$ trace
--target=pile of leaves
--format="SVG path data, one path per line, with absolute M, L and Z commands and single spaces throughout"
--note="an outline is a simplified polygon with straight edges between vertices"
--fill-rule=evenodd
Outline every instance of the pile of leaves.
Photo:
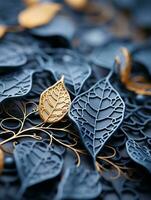
M 32 199 L 47 200 L 64 200 L 68 199 L 83 200 L 93 199 L 142 200 L 150 200 L 151 196 L 150 186 L 151 168 L 151 59 L 151 42 L 150 38 L 151 28 L 151 4 L 149 0 L 116 1 L 92 0 L 14 0 L 0 0 L 0 113 L 0 199 L 28 200 Z

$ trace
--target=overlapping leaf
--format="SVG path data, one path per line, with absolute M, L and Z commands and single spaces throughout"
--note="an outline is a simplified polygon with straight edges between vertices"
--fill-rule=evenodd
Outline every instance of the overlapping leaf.
M 7 27 L 4 25 L 0 25 L 0 38 L 1 38 L 5 35 L 7 31 Z
M 72 8 L 76 10 L 83 10 L 87 4 L 89 2 L 86 0 L 76 0 L 78 1 L 70 0 L 65 0 L 65 3 L 71 7 Z
M 29 187 L 39 183 L 53 178 L 57 176 L 58 176 L 61 171 L 63 164 L 63 160 L 61 156 L 53 150 L 50 146 L 45 143 L 41 142 L 35 142 L 27 141 L 29 142 L 24 142 L 17 145 L 15 149 L 14 154 L 18 171 L 22 184 L 21 188 L 19 192 L 18 197 L 19 197 L 23 194 L 27 187 Z
M 0 76 L 0 102 L 1 102 L 5 99 L 14 97 L 18 97 L 26 95 L 30 90 L 32 85 L 32 77 L 33 71 L 31 70 L 21 70 L 6 74 Z
M 123 119 L 125 107 L 125 105 L 123 101 L 117 91 L 113 88 L 109 82 L 108 78 L 104 78 L 106 79 L 101 80 L 95 84 L 92 88 L 86 92 L 76 97 L 72 103 L 69 115 L 76 124 L 79 129 L 81 136 L 86 147 L 94 159 L 109 138 L 115 131 L 119 126 L 121 123 Z
M 65 87 L 63 79 L 63 76 L 57 83 L 47 89 L 41 94 L 39 106 L 39 113 L 42 119 L 46 122 L 53 123 L 58 121 L 62 119 L 67 113 L 69 109 L 71 102 L 69 94 Z
M 94 49 L 91 54 L 90 59 L 92 62 L 99 66 L 107 68 L 112 69 L 114 62 L 115 57 L 120 48 L 124 47 L 123 46 L 128 48 L 129 49 L 133 49 L 133 46 L 129 40 L 121 40 L 113 39 L 109 41 L 103 45 L 99 47 Z
M 9 70 L 7 69 L 5 68 L 7 67 L 11 68 L 18 67 L 23 65 L 27 62 L 27 58 L 26 56 L 23 52 L 21 48 L 22 47 L 20 47 L 14 43 L 9 42 L 5 41 L 4 41 L 0 43 L 0 48 L 1 52 L 0 57 L 0 72 L 2 68 L 3 69 Z
M 129 155 L 132 159 L 133 160 L 137 163 L 143 166 L 151 173 L 151 149 L 150 149 L 146 146 L 138 144 L 138 143 L 134 141 L 136 140 L 128 140 L 126 143 L 126 145 L 127 151 Z
M 102 188 L 100 180 L 100 175 L 95 171 L 93 171 L 85 169 L 82 167 L 76 168 L 78 167 L 72 167 L 74 168 L 69 168 L 66 172 L 63 178 L 61 183 L 60 183 L 58 195 L 58 200 L 63 199 L 71 199 L 75 200 L 82 199 L 84 200 L 95 199 L 99 196 L 102 190 Z
M 31 29 L 31 33 L 34 35 L 42 37 L 53 37 L 57 36 L 64 37 L 66 39 L 70 39 L 72 38 L 75 31 L 75 24 L 71 19 L 69 16 L 63 15 L 57 15 L 52 21 L 45 25 Z
M 48 69 L 52 71 L 54 75 L 56 80 L 59 80 L 62 75 L 64 75 L 65 79 L 65 83 L 71 94 L 72 94 L 75 96 L 79 94 L 81 90 L 83 85 L 90 75 L 91 73 L 91 69 L 88 63 L 79 55 L 70 51 L 69 51 L 61 49 L 53 53 L 53 58 L 52 56 L 53 62 L 52 66 L 51 68 L 48 64 L 47 70 Z
M 151 107 L 147 105 L 139 105 L 133 104 L 129 101 L 133 99 L 128 100 L 128 98 L 124 98 L 124 99 L 126 103 L 126 110 L 125 114 L 124 121 L 122 124 L 121 128 L 122 132 L 128 136 L 128 137 L 132 139 L 139 140 L 146 139 L 144 138 L 150 137 L 150 132 L 151 128 L 150 123 L 151 125 L 151 120 L 150 115 L 151 111 Z
M 0 148 L 0 174 L 2 172 L 4 165 L 4 154 L 2 150 Z
M 32 6 L 27 8 L 20 13 L 18 18 L 19 22 L 20 25 L 26 28 L 32 28 L 46 24 L 52 19 L 61 8 L 61 5 L 56 3 L 52 3 L 46 2 L 44 3 L 42 3 L 36 4 Z

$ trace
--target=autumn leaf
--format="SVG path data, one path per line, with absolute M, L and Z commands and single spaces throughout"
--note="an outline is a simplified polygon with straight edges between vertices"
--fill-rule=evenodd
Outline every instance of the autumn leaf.
M 20 25 L 26 28 L 32 28 L 46 24 L 50 21 L 52 20 L 52 19 L 61 8 L 61 5 L 56 3 L 38 3 L 40 4 L 35 4 L 27 8 L 20 13 L 18 18 L 19 22 Z
M 39 109 L 39 113 L 41 117 L 45 122 L 54 123 L 60 121 L 67 113 L 69 109 L 71 102 L 69 94 L 64 84 L 64 77 L 62 77 L 58 82 L 44 91 L 41 95 L 40 98 Z

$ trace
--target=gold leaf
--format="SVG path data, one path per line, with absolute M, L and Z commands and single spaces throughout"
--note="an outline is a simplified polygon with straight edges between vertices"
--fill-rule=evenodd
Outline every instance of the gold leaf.
M 118 56 L 116 56 L 115 60 L 118 66 L 118 70 L 120 75 L 121 82 L 125 84 L 127 84 L 128 80 L 129 81 L 131 70 L 132 70 L 132 66 L 131 57 L 127 49 L 128 48 L 121 48 Z
M 27 6 L 31 6 L 31 5 L 39 3 L 39 0 L 24 0 L 24 2 Z
M 40 98 L 39 109 L 39 113 L 44 122 L 54 123 L 60 121 L 67 113 L 69 109 L 71 102 L 69 94 L 64 84 L 64 77 L 61 78 L 61 79 L 52 86 L 47 89 L 41 94 Z
M 81 10 L 87 5 L 88 1 L 89 0 L 65 0 L 65 3 L 71 7 L 72 8 L 76 10 Z
M 136 93 L 136 94 L 147 95 L 151 96 L 151 84 L 148 79 L 147 81 L 144 76 L 132 75 L 132 62 L 131 57 L 127 49 L 126 48 L 122 48 L 119 55 L 118 56 L 117 55 L 115 59 L 118 69 L 118 70 L 120 77 L 121 82 L 124 84 L 127 89 Z
M 7 27 L 3 25 L 0 25 L 0 38 L 2 38 L 5 34 L 7 31 Z
M 0 174 L 2 172 L 4 165 L 4 154 L 2 150 L 0 148 Z
M 151 83 L 148 81 L 143 77 L 142 76 L 142 80 L 137 80 L 139 76 L 136 76 L 132 78 L 126 86 L 128 90 L 129 89 L 131 91 L 132 91 L 138 94 L 151 96 Z
M 53 19 L 53 18 L 61 8 L 61 5 L 56 3 L 38 3 L 40 4 L 35 4 L 27 8 L 20 13 L 18 18 L 20 25 L 26 28 L 32 28 L 46 24 Z

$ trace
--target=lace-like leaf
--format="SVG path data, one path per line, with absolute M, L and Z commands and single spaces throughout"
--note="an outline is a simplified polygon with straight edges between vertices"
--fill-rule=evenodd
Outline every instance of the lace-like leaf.
M 50 146 L 43 142 L 33 142 L 29 141 L 27 142 L 23 142 L 17 145 L 14 152 L 17 168 L 22 184 L 21 188 L 19 192 L 19 196 L 21 196 L 24 192 L 26 188 L 34 185 L 39 183 L 53 178 L 57 176 L 58 176 L 61 171 L 63 164 L 63 160 L 61 156 L 53 150 Z
M 26 95 L 31 89 L 32 83 L 32 77 L 33 71 L 31 70 L 20 70 L 9 74 L 3 75 L 0 76 L 0 102 L 1 102 L 5 99 L 14 97 L 18 97 Z
M 108 78 L 104 78 L 106 79 L 101 80 L 95 84 L 92 88 L 84 93 L 76 97 L 72 103 L 69 115 L 77 125 L 79 129 L 81 136 L 86 147 L 93 157 L 94 159 L 105 143 L 120 125 L 123 119 L 125 107 L 125 105 L 123 101 L 117 91 L 113 88 L 109 82 Z
M 80 55 L 68 50 L 61 49 L 53 52 L 52 53 L 53 64 L 52 68 L 48 67 L 50 68 L 47 67 L 47 69 L 52 71 L 56 80 L 59 80 L 62 75 L 64 75 L 65 79 L 65 83 L 71 94 L 75 96 L 79 94 L 81 90 L 83 85 L 88 78 L 91 74 L 91 69 L 88 63 L 84 60 L 82 56 L 80 56 Z
M 41 117 L 45 122 L 54 123 L 60 121 L 67 113 L 69 109 L 71 102 L 69 94 L 65 87 L 64 82 L 64 80 L 63 76 L 57 83 L 47 89 L 41 94 L 39 106 L 39 112 Z
M 92 199 L 96 199 L 100 194 L 102 190 L 102 188 L 100 180 L 100 176 L 96 171 L 92 171 L 85 169 L 81 167 L 77 168 L 78 167 L 74 167 L 67 170 L 59 186 L 58 199 L 77 199 L 75 200 L 81 199 L 85 200 Z
M 133 140 L 128 140 L 126 143 L 126 145 L 127 151 L 129 155 L 132 159 L 133 160 L 137 163 L 143 166 L 151 173 L 151 148 L 150 150 L 147 146 L 141 145 L 140 145 L 136 142 Z

